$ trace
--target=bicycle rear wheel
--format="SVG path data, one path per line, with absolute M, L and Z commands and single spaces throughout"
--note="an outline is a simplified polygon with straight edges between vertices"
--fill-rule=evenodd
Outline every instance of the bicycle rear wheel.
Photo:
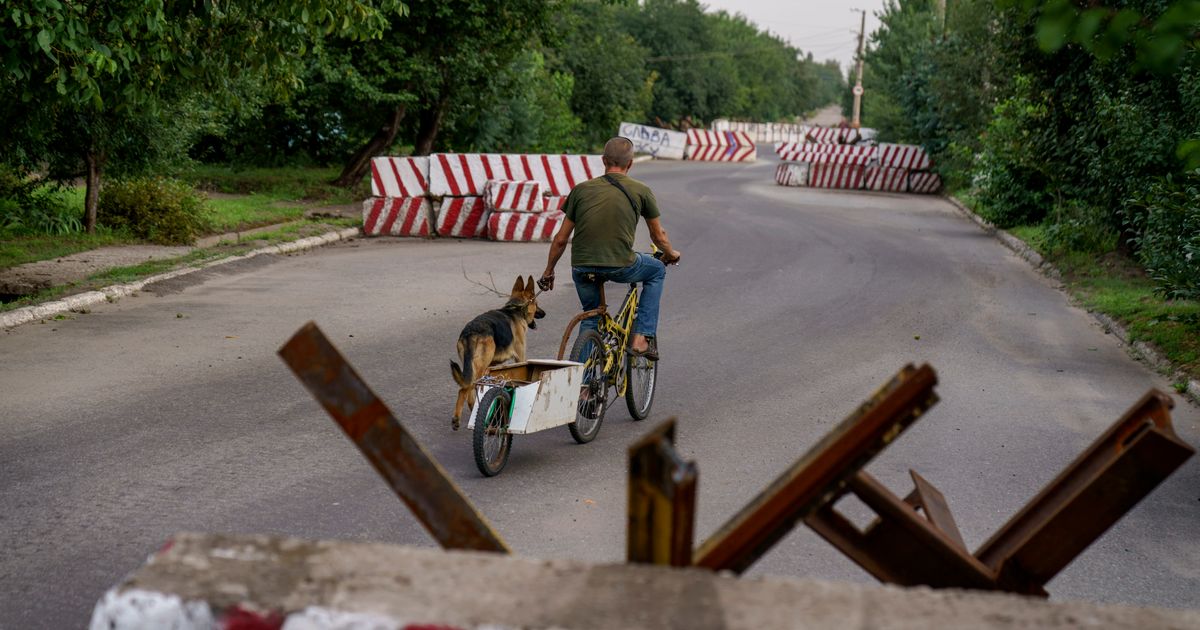
M 652 361 L 644 357 L 637 357 L 626 354 L 626 377 L 628 381 L 625 394 L 625 399 L 629 413 L 635 421 L 643 420 L 648 417 L 656 389 L 658 361 Z
M 510 417 L 511 397 L 509 392 L 502 387 L 491 387 L 481 399 L 478 406 L 479 412 L 475 419 L 473 438 L 473 447 L 475 463 L 482 474 L 486 477 L 494 476 L 500 473 L 507 463 L 511 450 L 512 434 L 508 432 Z
M 597 331 L 590 330 L 581 330 L 570 353 L 570 360 L 585 364 L 582 383 L 575 421 L 567 425 L 572 436 L 578 443 L 583 444 L 592 441 L 598 433 L 607 407 L 608 389 L 607 377 L 604 371 L 607 353 L 602 337 Z

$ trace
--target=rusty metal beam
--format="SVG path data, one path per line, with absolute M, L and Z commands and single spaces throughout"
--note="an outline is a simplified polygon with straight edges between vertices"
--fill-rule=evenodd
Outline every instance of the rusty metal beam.
M 814 514 L 805 519 L 806 524 L 860 566 L 883 582 L 907 586 L 925 585 L 936 588 L 958 588 L 995 589 L 995 579 L 991 570 L 973 557 L 929 520 L 918 515 L 914 506 L 898 498 L 865 471 L 859 471 L 848 484 L 848 490 L 874 511 L 878 518 L 862 532 L 835 510 L 836 498 L 827 502 Z
M 694 462 L 683 460 L 674 449 L 675 419 L 671 418 L 629 447 L 629 470 L 627 548 L 627 562 L 689 567 L 692 561 L 697 468 Z
M 848 481 L 879 452 L 938 401 L 933 389 L 937 382 L 935 371 L 927 364 L 916 369 L 909 364 L 812 448 L 702 545 L 695 555 L 695 565 L 715 570 L 745 571 L 802 519 L 812 515 L 832 497 L 840 494 Z
M 362 379 L 314 323 L 308 322 L 279 350 L 279 354 L 308 389 L 443 548 L 509 553 L 508 547 L 440 466 L 421 446 Z
M 966 553 L 967 549 L 943 494 L 934 486 L 915 471 L 910 469 L 910 475 L 914 483 L 914 490 L 904 501 L 915 508 L 920 508 L 932 526 L 946 536 L 957 548 Z
M 1043 593 L 1042 587 L 1118 520 L 1194 454 L 1195 449 L 1181 440 L 1173 431 L 1169 412 L 1174 403 L 1168 394 L 1152 389 L 979 549 L 975 555 L 999 575 L 1001 588 L 1018 593 Z

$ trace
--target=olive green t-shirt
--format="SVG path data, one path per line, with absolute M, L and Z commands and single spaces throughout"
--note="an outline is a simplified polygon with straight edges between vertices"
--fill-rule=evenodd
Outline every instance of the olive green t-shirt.
M 647 220 L 658 218 L 660 214 L 654 195 L 646 185 L 623 174 L 611 173 L 611 177 L 621 184 L 637 204 L 640 214 L 635 212 L 626 196 L 602 176 L 579 184 L 571 190 L 564 207 L 565 215 L 575 224 L 571 255 L 571 266 L 624 267 L 633 263 L 636 257 L 633 246 L 639 214 Z

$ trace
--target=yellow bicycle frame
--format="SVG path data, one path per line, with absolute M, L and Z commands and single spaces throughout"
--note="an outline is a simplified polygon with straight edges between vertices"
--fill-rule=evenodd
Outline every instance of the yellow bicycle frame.
M 601 316 L 599 327 L 610 333 L 617 341 L 616 347 L 608 347 L 607 357 L 604 372 L 607 377 L 615 377 L 617 361 L 623 359 L 630 342 L 633 325 L 636 315 L 640 292 L 634 287 L 628 293 L 620 311 L 614 319 L 606 313 Z M 628 378 L 619 384 L 618 396 L 624 396 L 628 383 Z

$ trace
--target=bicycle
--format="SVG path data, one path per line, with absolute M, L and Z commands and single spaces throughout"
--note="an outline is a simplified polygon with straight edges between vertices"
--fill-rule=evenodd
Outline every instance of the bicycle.
M 568 424 L 568 428 L 575 441 L 582 444 L 592 441 L 598 433 L 609 403 L 610 388 L 625 399 L 628 411 L 636 422 L 648 417 L 655 391 L 658 362 L 628 354 L 640 295 L 638 283 L 632 283 L 615 318 L 608 313 L 604 289 L 605 281 L 594 274 L 585 274 L 586 279 L 599 285 L 600 305 L 595 309 L 580 313 L 573 318 L 564 332 L 557 356 L 561 361 L 573 328 L 588 317 L 600 317 L 597 329 L 582 329 L 570 351 L 569 360 L 584 364 L 583 383 L 581 387 L 575 422 Z M 654 257 L 661 258 L 663 253 L 655 250 Z

